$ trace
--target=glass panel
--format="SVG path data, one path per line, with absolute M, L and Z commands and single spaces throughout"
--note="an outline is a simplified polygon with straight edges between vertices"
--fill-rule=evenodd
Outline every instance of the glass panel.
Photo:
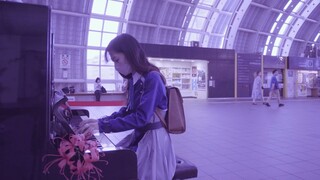
M 189 41 L 190 37 L 191 32 L 190 34 L 190 32 L 186 32 L 185 39 L 185 41 Z M 188 42 L 187 45 L 188 47 Z
M 314 40 L 314 42 L 317 42 L 319 38 L 320 34 L 319 32 Z
M 278 46 L 279 47 L 282 41 L 282 38 L 277 37 L 274 43 L 274 46 Z
M 106 15 L 118 17 L 122 16 L 121 15 L 122 8 L 123 2 L 119 2 L 113 1 L 110 0 L 108 3 L 107 8 Z
M 208 16 L 209 12 L 208 10 L 197 8 L 196 13 L 195 15 L 201 17 L 205 17 L 206 18 Z
M 289 0 L 285 6 L 284 9 L 284 11 L 288 8 L 292 1 L 293 0 Z
M 270 33 L 274 33 L 273 32 L 277 25 L 277 23 L 274 23 L 270 31 Z
M 100 46 L 105 47 L 107 47 L 110 41 L 116 37 L 117 35 L 118 34 L 104 33 L 103 34 L 102 41 L 102 45 Z
M 277 47 L 273 47 L 271 55 L 273 56 L 277 56 L 278 54 L 279 48 Z
M 265 55 L 267 55 L 267 52 L 268 46 L 265 46 L 263 53 Z
M 292 11 L 294 13 L 298 13 L 301 9 L 303 5 L 303 3 L 301 2 L 299 2 Z
M 115 83 L 109 83 L 107 84 L 103 84 L 103 85 L 107 91 L 115 91 L 116 89 Z
M 118 32 L 119 24 L 119 22 L 113 21 L 107 21 L 107 19 L 104 23 L 104 26 L 103 31 L 107 32 L 111 32 L 116 33 Z
M 87 83 L 87 91 L 89 92 L 92 91 L 90 92 L 94 91 L 94 83 Z
M 233 13 L 236 9 L 240 3 L 241 0 L 230 0 L 226 1 L 226 2 L 222 10 L 225 11 Z
M 116 78 L 115 75 L 115 69 L 114 67 L 106 66 L 102 66 L 101 69 L 101 79 L 107 80 L 105 79 L 110 79 L 114 80 Z
M 272 36 L 268 36 L 266 43 L 266 45 L 270 45 L 269 44 L 271 37 Z
M 214 5 L 215 0 L 200 0 L 199 4 L 202 4 L 212 6 Z
M 286 32 L 289 26 L 288 24 L 283 24 L 283 25 L 280 30 L 279 33 L 279 34 L 284 35 Z
M 195 21 L 196 18 L 197 17 L 193 16 L 192 17 L 189 24 L 189 28 L 193 27 L 193 25 Z
M 90 18 L 90 21 L 89 30 L 94 30 L 101 31 L 102 29 L 102 22 L 104 22 L 100 19 L 98 19 Z
M 99 72 L 99 66 L 89 66 L 88 64 L 87 69 L 87 79 L 94 79 L 94 80 L 98 77 L 100 77 Z
M 87 50 L 87 64 L 99 65 L 100 55 L 100 51 L 98 50 Z
M 89 31 L 88 40 L 88 46 L 96 46 L 100 47 L 101 38 L 101 34 L 102 33 L 98 32 Z
M 205 22 L 205 18 L 198 17 L 194 17 L 194 21 L 192 27 L 190 27 L 194 29 L 201 30 L 202 29 Z
M 223 39 L 222 37 L 218 46 L 219 48 L 223 48 L 224 40 L 225 38 L 223 36 Z
M 231 16 L 226 15 L 222 14 L 221 13 L 218 17 L 217 21 L 214 26 L 212 30 L 215 33 L 224 35 L 226 33 L 228 26 L 228 24 L 224 22 L 229 22 L 231 17 Z
M 93 3 L 92 9 L 92 13 L 99 14 L 104 14 L 105 9 L 106 5 L 106 0 L 94 0 Z
M 200 39 L 200 34 L 196 33 L 190 33 L 190 37 L 189 41 L 199 41 Z
M 280 13 L 277 18 L 276 21 L 278 22 L 281 18 L 283 14 L 281 13 Z
M 293 18 L 293 16 L 288 16 L 285 22 L 286 24 L 290 24 L 292 22 Z
M 102 83 L 102 86 L 105 87 L 106 90 L 109 91 L 115 91 L 115 84 L 113 83 Z M 93 92 L 94 90 L 94 83 L 87 83 L 87 89 L 88 93 L 89 91 Z

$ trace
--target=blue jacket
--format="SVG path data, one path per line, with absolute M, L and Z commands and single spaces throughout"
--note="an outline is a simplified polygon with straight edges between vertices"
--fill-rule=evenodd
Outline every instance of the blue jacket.
M 98 119 L 99 123 L 99 131 L 108 133 L 111 132 L 119 132 L 128 130 L 135 129 L 137 134 L 144 133 L 138 128 L 143 128 L 149 123 L 154 113 L 157 106 L 161 109 L 167 109 L 167 100 L 165 86 L 163 82 L 159 73 L 155 71 L 152 71 L 138 79 L 135 83 L 133 82 L 135 78 L 139 77 L 139 74 L 136 73 L 128 82 L 129 90 L 128 104 L 126 107 L 122 107 L 119 111 L 112 114 L 113 115 L 108 116 Z

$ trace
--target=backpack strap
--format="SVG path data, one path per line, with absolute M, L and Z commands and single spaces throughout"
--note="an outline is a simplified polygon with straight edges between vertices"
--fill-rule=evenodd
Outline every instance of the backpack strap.
M 161 122 L 163 126 L 163 128 L 164 126 L 166 130 L 167 128 L 167 124 L 165 120 L 165 113 L 167 112 L 157 107 L 155 113 L 157 115 Z

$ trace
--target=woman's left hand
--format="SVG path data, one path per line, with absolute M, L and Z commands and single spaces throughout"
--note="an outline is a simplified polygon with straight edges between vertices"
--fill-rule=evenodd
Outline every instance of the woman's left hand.
M 85 135 L 86 136 L 90 136 L 94 134 L 95 132 L 99 130 L 98 123 L 99 122 L 95 119 L 86 119 L 88 120 L 84 120 L 80 123 L 79 127 L 80 126 L 78 130 L 77 131 L 78 134 L 80 134 L 80 133 Z

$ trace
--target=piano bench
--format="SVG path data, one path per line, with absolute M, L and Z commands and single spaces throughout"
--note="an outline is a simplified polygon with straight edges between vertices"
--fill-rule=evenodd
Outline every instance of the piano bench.
M 179 180 L 191 178 L 196 178 L 198 173 L 197 167 L 192 163 L 178 156 L 176 156 L 177 165 L 176 166 L 176 170 L 174 175 L 173 180 Z

